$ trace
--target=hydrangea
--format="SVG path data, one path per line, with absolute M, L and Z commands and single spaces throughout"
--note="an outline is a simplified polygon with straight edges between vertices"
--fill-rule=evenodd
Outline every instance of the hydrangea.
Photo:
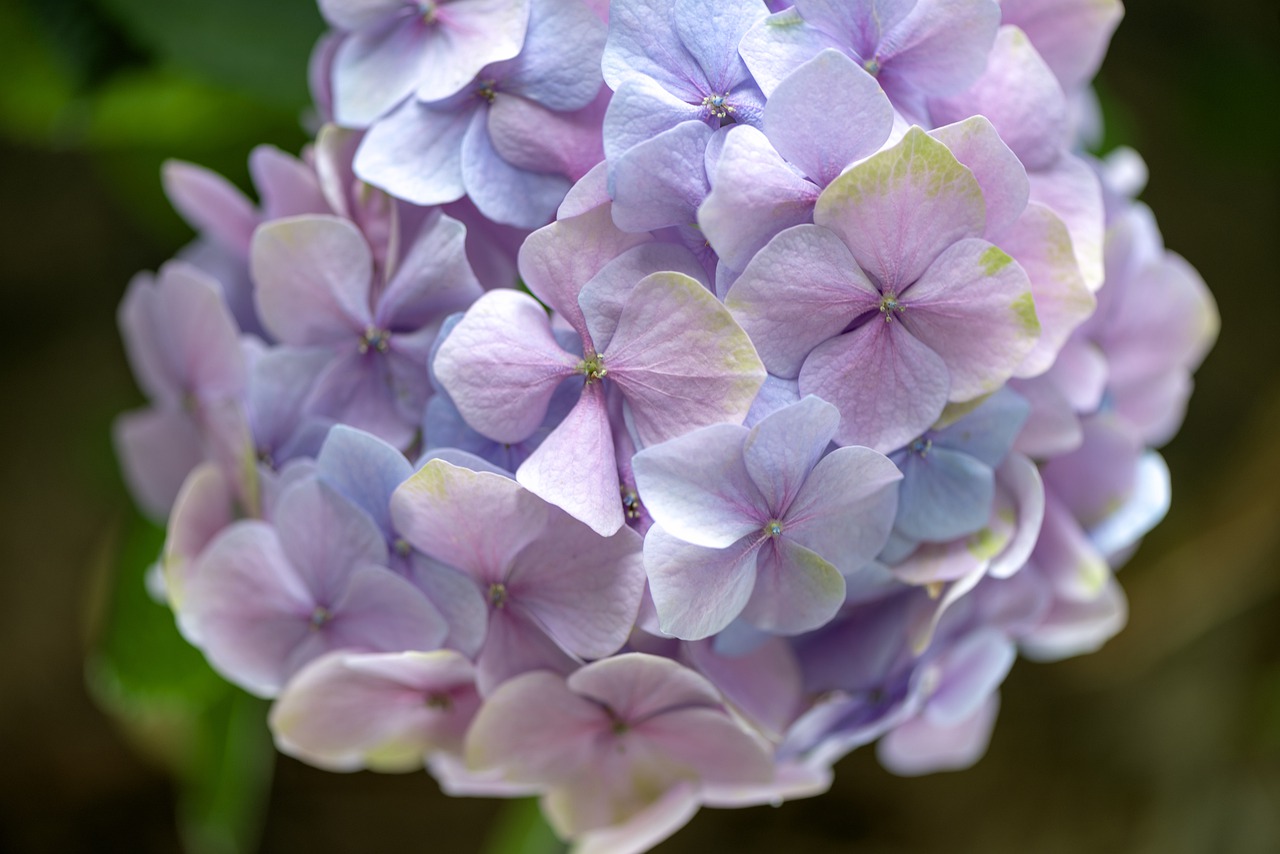
M 1080 108 L 1122 10 L 1115 0 L 797 0 L 794 7 L 758 0 L 320 0 L 330 32 L 310 68 L 323 127 L 300 157 L 261 147 L 250 158 L 258 202 L 199 166 L 170 162 L 163 173 L 173 205 L 201 234 L 180 258 L 130 284 L 118 317 L 130 361 L 149 406 L 119 418 L 115 437 L 128 484 L 145 512 L 167 520 L 163 588 L 184 634 L 226 678 L 274 702 L 269 720 L 280 750 L 330 770 L 427 768 L 451 795 L 539 796 L 550 825 L 583 852 L 641 852 L 675 832 L 702 806 L 736 807 L 820 794 L 840 756 L 873 742 L 885 767 L 905 776 L 968 766 L 982 756 L 998 715 L 1000 686 L 1018 656 L 1052 660 L 1096 649 L 1123 626 L 1127 605 L 1115 572 L 1169 506 L 1169 474 L 1156 448 L 1174 435 L 1219 322 L 1210 293 L 1188 262 L 1164 248 L 1151 211 L 1135 199 L 1146 170 L 1129 150 L 1099 161 L 1084 152 Z

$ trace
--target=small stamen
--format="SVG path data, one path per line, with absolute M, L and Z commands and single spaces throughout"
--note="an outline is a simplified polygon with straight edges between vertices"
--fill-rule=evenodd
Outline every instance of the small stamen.
M 496 96 L 496 81 L 491 80 L 481 82 L 476 92 L 477 97 L 482 98 L 492 105 Z
M 622 501 L 625 517 L 629 520 L 635 520 L 639 518 L 643 510 L 643 506 L 637 493 L 628 487 L 624 485 L 620 487 L 622 496 Z
M 597 354 L 583 360 L 578 364 L 577 370 L 585 375 L 588 383 L 602 379 L 608 374 L 602 356 Z
M 412 551 L 412 546 L 408 541 L 401 537 L 395 540 L 393 545 L 396 553 L 402 557 L 406 557 L 410 555 Z
M 448 712 L 452 710 L 453 706 L 453 699 L 448 695 L 443 693 L 435 692 L 430 694 L 426 697 L 425 704 L 428 708 L 443 712 Z
M 780 520 L 771 520 L 764 526 L 763 530 L 765 534 L 773 538 L 779 537 L 783 531 L 783 526 Z
M 927 456 L 932 447 L 932 440 L 924 437 L 920 437 L 910 444 L 909 450 L 923 458 Z
M 879 306 L 879 311 L 884 315 L 886 323 L 891 320 L 894 312 L 901 313 L 905 312 L 907 306 L 898 301 L 895 294 L 890 293 L 883 296 Z
M 332 614 L 327 608 L 317 605 L 312 612 L 309 623 L 309 627 L 311 631 L 318 631 L 326 625 L 332 618 Z
M 389 350 L 390 332 L 370 326 L 365 331 L 358 342 L 358 351 L 362 356 L 373 350 L 380 353 L 385 353 Z
M 490 604 L 494 607 L 500 609 L 504 607 L 508 599 L 508 595 L 507 590 L 504 584 L 495 582 L 490 585 L 488 593 L 488 599 Z
M 711 116 L 720 119 L 724 119 L 736 111 L 735 107 L 726 102 L 726 95 L 722 94 L 712 94 L 704 97 L 702 104 L 703 108 L 707 110 Z
M 874 77 L 878 76 L 882 68 L 882 67 L 877 58 L 874 57 L 867 60 L 863 63 L 863 67 L 868 73 Z
M 421 0 L 420 4 L 421 12 L 421 18 L 424 24 L 431 25 L 437 23 L 438 19 L 439 11 L 437 3 L 432 0 Z

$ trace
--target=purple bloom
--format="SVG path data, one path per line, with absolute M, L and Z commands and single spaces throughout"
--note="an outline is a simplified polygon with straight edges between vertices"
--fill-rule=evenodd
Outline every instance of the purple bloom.
M 835 408 L 809 396 L 797 404 L 775 412 L 750 429 L 734 425 L 714 425 L 639 452 L 633 460 L 640 496 L 656 523 L 645 538 L 645 564 L 662 630 L 683 639 L 698 640 L 723 630 L 739 614 L 756 627 L 779 634 L 798 634 L 828 622 L 846 598 L 844 576 L 861 568 L 883 547 L 892 523 L 900 472 L 882 455 L 865 448 L 843 448 L 823 456 L 840 420 Z
M 607 657 L 623 645 L 635 620 L 644 581 L 638 535 L 626 528 L 604 538 L 506 477 L 488 472 L 475 472 L 433 459 L 393 493 L 390 516 L 406 540 L 425 555 L 467 573 L 481 587 L 488 604 L 488 630 L 476 660 L 480 691 L 486 694 L 506 679 L 531 669 L 573 670 L 579 660 Z
M 738 44 L 746 30 L 768 13 L 761 0 L 619 0 L 611 4 L 608 40 L 602 60 L 605 82 L 615 91 L 604 120 L 604 143 L 611 169 L 630 149 L 684 122 L 697 121 L 716 129 L 731 123 L 759 124 L 764 98 L 738 54 Z
M 507 779 L 544 787 L 543 804 L 551 824 L 563 836 L 571 838 L 627 823 L 648 810 L 673 811 L 680 817 L 664 821 L 661 833 L 632 822 L 627 828 L 644 840 L 622 838 L 599 850 L 637 852 L 655 844 L 687 821 L 696 808 L 698 787 L 709 784 L 765 784 L 773 778 L 772 756 L 763 741 L 738 725 L 723 707 L 715 689 L 701 676 L 671 660 L 632 652 L 588 665 L 566 677 L 546 672 L 529 673 L 507 682 L 488 698 L 467 735 L 466 753 L 469 764 L 476 768 L 499 767 Z
M 916 121 L 926 116 L 924 97 L 946 95 L 963 89 L 981 74 L 1001 17 L 998 4 L 991 0 L 796 0 L 794 8 L 774 14 L 755 25 L 742 39 L 741 55 L 767 96 L 797 67 L 827 47 L 840 50 L 877 78 L 897 109 Z
M 337 122 L 350 127 L 365 128 L 414 93 L 420 101 L 436 101 L 460 92 L 485 65 L 517 56 L 525 40 L 533 0 L 319 0 L 321 12 L 332 25 L 349 33 L 335 50 L 332 73 L 333 107 Z
M 439 650 L 430 652 L 370 653 L 335 652 L 314 661 L 291 678 L 275 701 L 268 719 L 280 751 L 327 770 L 346 771 L 368 768 L 380 771 L 421 770 L 426 755 L 440 750 L 460 755 L 467 728 L 480 705 L 472 664 L 456 652 Z
M 457 221 L 439 215 L 425 224 L 388 282 L 377 281 L 370 246 L 352 223 L 335 217 L 305 216 L 275 221 L 261 227 L 255 234 L 252 258 L 259 310 L 264 322 L 282 343 L 298 347 L 326 347 L 332 355 L 308 400 L 308 410 L 369 431 L 402 448 L 412 440 L 431 389 L 425 364 L 438 325 L 447 314 L 467 306 L 481 291 L 463 253 L 463 227 Z
M 409 99 L 370 128 L 356 156 L 356 171 L 363 179 L 400 198 L 424 205 L 443 204 L 468 195 L 485 217 L 504 224 L 533 228 L 549 221 L 572 183 L 601 158 L 598 96 L 601 86 L 598 64 L 606 29 L 595 13 L 579 0 L 557 3 L 533 3 L 528 35 L 518 56 L 471 71 L 474 78 L 445 94 Z
M 407 581 L 386 567 L 387 555 L 382 536 L 369 518 L 316 478 L 306 478 L 285 489 L 275 509 L 273 525 L 258 521 L 241 521 L 229 526 L 210 543 L 192 569 L 179 617 L 184 634 L 204 651 L 213 666 L 233 681 L 259 696 L 272 696 L 306 663 L 333 649 L 377 651 L 430 650 L 439 647 L 448 629 L 440 613 Z
M 970 400 L 999 388 L 1035 344 L 1040 329 L 1027 275 L 1005 252 L 978 237 L 985 227 L 986 207 L 979 182 L 943 145 L 915 128 L 897 145 L 853 167 L 824 190 L 815 209 L 815 225 L 799 225 L 782 232 L 757 254 L 726 296 L 726 304 L 747 331 L 771 374 L 799 378 L 801 394 L 815 394 L 835 404 L 842 417 L 836 440 L 890 451 L 919 435 L 940 416 L 946 403 Z
M 645 446 L 715 422 L 742 420 L 765 374 L 746 335 L 700 282 L 673 269 L 688 268 L 693 259 L 681 261 L 673 246 L 646 245 L 650 237 L 623 233 L 613 226 L 607 206 L 575 219 L 557 223 L 531 235 L 521 252 L 521 270 L 531 291 L 566 319 L 582 341 L 581 355 L 561 349 L 543 307 L 527 296 L 513 291 L 492 291 L 479 300 L 441 345 L 434 367 L 440 381 L 467 422 L 480 433 L 501 442 L 523 441 L 541 424 L 552 396 L 565 379 L 583 377 L 579 402 L 515 473 L 519 482 L 605 535 L 617 530 L 624 522 L 606 390 L 625 398 L 637 438 Z

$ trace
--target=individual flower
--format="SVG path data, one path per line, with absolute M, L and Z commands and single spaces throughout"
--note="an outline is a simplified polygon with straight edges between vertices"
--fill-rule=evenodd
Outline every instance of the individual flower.
M 439 213 L 424 224 L 388 282 L 377 280 L 371 247 L 353 223 L 334 216 L 303 216 L 274 221 L 259 228 L 254 237 L 251 267 L 257 285 L 256 302 L 266 327 L 286 346 L 327 348 L 331 358 L 316 380 L 307 409 L 376 434 L 399 447 L 407 447 L 415 433 L 431 388 L 425 363 L 438 326 L 447 314 L 468 306 L 481 292 L 464 254 L 462 224 Z
M 701 786 L 765 784 L 773 778 L 772 755 L 763 741 L 738 725 L 724 708 L 715 689 L 701 676 L 669 659 L 631 652 L 590 664 L 565 677 L 548 671 L 527 673 L 502 685 L 485 702 L 468 733 L 466 747 L 467 763 L 478 768 L 497 767 L 506 779 L 540 786 L 545 792 L 541 803 L 553 827 L 563 838 L 580 839 L 595 830 L 597 851 L 636 852 L 645 850 L 683 825 L 696 809 Z
M 607 394 L 616 393 L 626 401 L 631 425 L 641 445 L 658 442 L 709 424 L 742 420 L 765 375 L 748 337 L 702 283 L 671 268 L 672 252 L 671 246 L 645 247 L 652 238 L 618 231 L 606 205 L 580 217 L 546 227 L 530 237 L 521 252 L 521 270 L 530 291 L 567 321 L 581 339 L 581 354 L 564 350 L 555 337 L 545 310 L 533 298 L 515 291 L 493 291 L 479 299 L 440 347 L 434 365 L 436 375 L 469 425 L 498 442 L 523 441 L 540 425 L 559 385 L 567 380 L 582 384 L 578 403 L 515 473 L 520 483 L 603 534 L 611 534 L 624 524 L 612 433 Z
M 796 634 L 822 626 L 833 617 L 845 598 L 844 575 L 856 571 L 878 553 L 887 538 L 896 505 L 896 483 L 902 475 L 882 454 L 854 446 L 823 455 L 837 428 L 839 412 L 813 396 L 768 416 L 751 429 L 735 425 L 713 425 L 641 451 L 632 460 L 641 499 L 656 522 L 645 537 L 645 566 L 662 631 L 692 641 L 716 634 L 741 614 L 748 623 L 771 633 Z
M 478 687 L 484 695 L 506 679 L 529 670 L 544 668 L 569 673 L 581 660 L 607 657 L 622 647 L 634 623 L 644 582 L 639 536 L 626 527 L 605 538 L 501 474 L 472 471 L 434 458 L 397 489 L 391 500 L 391 519 L 406 541 L 428 557 L 466 573 L 480 588 L 488 604 L 487 631 L 476 659 Z
M 747 331 L 771 374 L 798 378 L 801 394 L 816 394 L 836 406 L 842 418 L 835 438 L 843 444 L 859 443 L 890 452 L 919 435 L 940 416 L 947 402 L 965 402 L 998 389 L 1035 344 L 1040 330 L 1027 274 L 1004 251 L 980 238 L 987 219 L 982 187 L 943 145 L 914 127 L 899 144 L 856 165 L 827 187 L 818 200 L 812 225 L 799 225 L 783 231 L 759 252 L 726 295 L 725 303 Z
M 273 523 L 245 519 L 230 525 L 209 544 L 191 568 L 178 620 L 186 637 L 203 650 L 212 665 L 232 681 L 259 696 L 273 696 L 306 663 L 334 649 L 395 652 L 438 648 L 448 632 L 444 618 L 412 584 L 386 566 L 387 555 L 382 536 L 371 520 L 316 477 L 306 477 L 284 490 L 275 509 Z

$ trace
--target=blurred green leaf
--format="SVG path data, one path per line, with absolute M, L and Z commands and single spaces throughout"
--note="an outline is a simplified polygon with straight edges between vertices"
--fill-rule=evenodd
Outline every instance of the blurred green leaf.
M 63 112 L 74 96 L 71 75 L 59 63 L 47 43 L 21 8 L 14 5 L 0 4 L 0 130 L 8 137 L 25 141 L 44 141 L 52 136 Z
M 204 712 L 196 738 L 196 748 L 184 779 L 179 806 L 179 826 L 188 854 L 248 854 L 256 849 L 267 805 L 274 761 L 274 749 L 266 721 L 268 703 L 230 687 L 224 697 Z
M 504 806 L 484 848 L 484 854 L 564 854 L 568 847 L 557 838 L 543 817 L 535 798 L 508 801 Z
M 261 101 L 298 110 L 308 102 L 306 74 L 310 51 L 325 27 L 313 0 L 106 0 L 98 0 L 134 38 L 173 66 L 194 72 L 206 80 L 239 91 Z
M 179 784 L 178 821 L 188 854 L 248 854 L 256 848 L 267 801 L 275 752 L 266 723 L 267 703 L 225 682 L 178 632 L 171 609 L 153 600 L 146 587 L 146 575 L 161 553 L 165 531 L 134 513 L 125 521 L 116 553 L 115 568 L 103 587 L 106 591 L 97 605 L 99 635 L 88 660 L 87 677 L 92 694 L 118 721 L 140 750 L 167 765 Z
M 96 697 L 113 709 L 143 703 L 175 704 L 195 709 L 208 704 L 226 692 L 226 683 L 208 666 L 201 654 L 187 643 L 178 632 L 172 610 L 151 598 L 144 580 L 149 567 L 159 558 L 164 538 L 164 530 L 133 513 L 123 525 L 116 567 L 98 617 L 102 632 L 88 662 L 88 680 Z

